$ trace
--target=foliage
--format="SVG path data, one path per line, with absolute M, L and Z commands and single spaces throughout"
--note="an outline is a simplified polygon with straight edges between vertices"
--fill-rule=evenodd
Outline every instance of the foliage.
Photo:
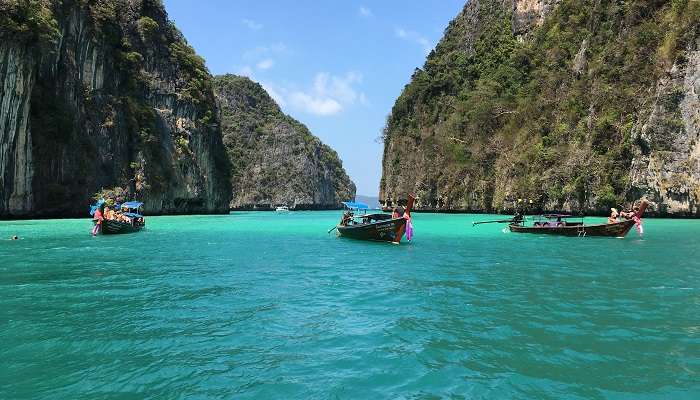
M 48 43 L 54 41 L 59 35 L 58 25 L 51 9 L 51 2 L 48 0 L 2 0 L 0 3 L 0 39 L 4 40 L 17 40 L 25 42 L 31 42 Z
M 105 204 L 111 206 L 122 203 L 129 200 L 129 198 L 131 195 L 127 190 L 118 186 L 110 188 L 103 188 L 99 191 L 93 195 L 93 200 L 96 201 L 103 199 L 105 200 Z
M 232 167 L 231 180 L 234 191 L 234 199 L 242 194 L 253 193 L 249 198 L 254 198 L 258 202 L 270 201 L 276 193 L 297 193 L 301 195 L 305 191 L 316 191 L 314 187 L 317 174 L 332 181 L 339 197 L 353 195 L 345 193 L 352 185 L 343 168 L 338 154 L 309 132 L 308 128 L 299 122 L 283 113 L 278 106 L 261 85 L 243 77 L 231 75 L 223 75 L 214 77 L 214 85 L 219 102 L 223 139 Z M 283 157 L 279 157 L 280 151 L 288 153 Z
M 159 28 L 159 24 L 151 18 L 147 16 L 143 16 L 137 20 L 137 24 L 138 30 L 140 35 L 143 40 L 153 33 Z
M 174 42 L 169 46 L 171 60 L 179 65 L 183 77 L 187 83 L 182 92 L 183 97 L 190 100 L 197 105 L 210 101 L 213 88 L 212 87 L 211 77 L 205 65 L 204 59 L 196 54 L 193 48 L 183 40 Z
M 602 207 L 623 200 L 629 187 L 628 173 L 634 151 L 633 130 L 639 123 L 636 119 L 659 78 L 675 63 L 682 63 L 683 50 L 699 36 L 700 2 L 694 0 L 648 1 L 562 0 L 539 28 L 534 28 L 525 40 L 515 38 L 511 25 L 512 11 L 501 6 L 498 0 L 482 0 L 470 10 L 480 7 L 476 38 L 470 46 L 474 21 L 463 14 L 450 24 L 442 40 L 421 69 L 417 69 L 395 104 L 382 135 L 386 144 L 395 140 L 400 148 L 418 147 L 419 151 L 429 154 L 431 150 L 420 144 L 429 138 L 446 160 L 437 172 L 448 181 L 460 176 L 466 184 L 450 185 L 469 197 L 477 188 L 475 182 L 487 182 L 492 188 L 504 191 L 499 198 L 516 195 L 536 197 L 540 203 L 578 201 L 581 206 L 593 199 Z M 575 72 L 573 63 L 578 53 L 584 58 L 582 73 Z M 669 97 L 670 110 L 676 109 L 680 96 Z M 389 169 L 408 169 L 399 165 Z M 395 162 L 392 156 L 384 162 Z

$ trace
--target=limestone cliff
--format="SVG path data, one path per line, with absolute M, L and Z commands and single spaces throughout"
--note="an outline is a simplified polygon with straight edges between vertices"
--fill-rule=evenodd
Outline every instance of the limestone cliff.
M 509 211 L 520 197 L 533 201 L 533 211 L 543 210 L 605 213 L 609 207 L 628 203 L 644 195 L 652 201 L 652 214 L 680 216 L 700 216 L 699 73 L 700 2 L 691 0 L 668 1 L 545 0 L 471 0 L 446 29 L 444 36 L 421 69 L 417 69 L 392 109 L 383 136 L 385 145 L 380 199 L 394 201 L 413 190 L 418 196 L 417 208 L 430 210 Z
M 170 21 L 159 0 L 1 0 L 0 8 L 0 217 L 85 215 L 91 196 L 102 188 L 121 186 L 130 190 L 131 196 L 145 202 L 147 213 L 227 212 L 230 195 L 229 163 L 225 155 L 216 118 L 216 109 L 210 76 L 203 63 Z
M 247 78 L 231 75 L 215 76 L 215 89 L 220 109 L 224 144 L 233 167 L 231 179 L 233 194 L 231 209 L 265 209 L 283 204 L 296 209 L 331 209 L 341 207 L 340 201 L 355 199 L 355 186 L 346 173 L 336 152 L 324 144 L 302 124 L 282 112 L 279 107 L 261 86 Z

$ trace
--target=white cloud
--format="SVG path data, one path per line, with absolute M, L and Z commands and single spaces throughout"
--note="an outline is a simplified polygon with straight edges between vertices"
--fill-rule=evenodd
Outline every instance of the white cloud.
M 243 59 L 249 61 L 257 61 L 263 58 L 268 57 L 271 55 L 287 55 L 292 53 L 287 46 L 283 43 L 277 43 L 272 45 L 264 46 L 258 46 L 252 49 L 245 51 L 242 55 Z
M 395 28 L 395 36 L 403 40 L 415 43 L 421 46 L 423 50 L 426 54 L 430 52 L 433 47 L 429 40 L 417 32 L 403 29 L 404 28 Z
M 253 74 L 253 70 L 249 65 L 248 67 L 247 65 L 242 67 L 237 71 L 238 75 L 245 76 L 251 78 L 252 78 Z
M 242 18 L 241 23 L 248 27 L 249 29 L 257 31 L 263 28 L 263 25 L 252 20 L 248 19 L 243 19 Z
M 365 106 L 369 105 L 369 102 L 365 94 L 365 93 L 361 92 L 359 96 L 359 100 L 360 104 L 365 105 Z
M 318 73 L 314 80 L 314 91 L 321 96 L 327 96 L 339 99 L 342 102 L 348 104 L 353 104 L 359 95 L 352 85 L 362 83 L 362 75 L 354 71 L 348 73 L 344 76 L 340 77 L 336 76 L 332 76 L 327 73 Z
M 273 98 L 282 106 L 287 104 L 293 109 L 320 116 L 330 116 L 340 113 L 347 107 L 359 103 L 363 105 L 369 104 L 365 94 L 355 88 L 362 82 L 362 75 L 356 72 L 349 72 L 341 77 L 324 72 L 320 72 L 315 75 L 312 85 L 306 89 L 301 89 L 296 86 L 276 86 L 268 83 L 263 85 Z
M 266 70 L 272 68 L 274 65 L 274 60 L 269 58 L 267 58 L 262 60 L 256 64 L 257 68 L 261 70 Z
M 341 111 L 343 107 L 337 100 L 330 98 L 318 96 L 302 92 L 295 92 L 290 94 L 290 101 L 292 105 L 309 113 L 322 116 L 334 115 Z
M 358 11 L 361 17 L 370 18 L 374 16 L 373 12 L 369 8 L 364 6 L 360 6 Z

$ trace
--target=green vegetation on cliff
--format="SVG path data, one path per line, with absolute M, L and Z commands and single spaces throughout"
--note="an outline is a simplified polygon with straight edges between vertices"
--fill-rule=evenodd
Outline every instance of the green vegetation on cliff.
M 102 188 L 122 188 L 145 203 L 149 213 L 227 212 L 230 197 L 229 166 L 216 121 L 216 106 L 211 77 L 202 58 L 197 55 L 168 17 L 160 0 L 2 0 L 0 5 L 0 85 L 8 90 L 0 90 L 0 121 L 2 142 L 8 144 L 6 157 L 0 158 L 0 216 L 58 216 L 82 214 L 92 195 Z
M 223 140 L 232 166 L 231 178 L 233 194 L 231 208 L 252 208 L 283 204 L 300 208 L 338 208 L 341 201 L 354 198 L 355 186 L 347 175 L 336 152 L 312 135 L 304 125 L 283 113 L 275 102 L 261 86 L 247 78 L 233 75 L 215 76 L 215 91 L 218 99 Z
M 700 32 L 700 2 L 693 0 L 619 2 L 586 0 L 561 0 L 540 26 L 530 26 L 525 37 L 517 37 L 515 8 L 496 0 L 473 0 L 447 28 L 443 39 L 429 56 L 423 68 L 417 70 L 392 109 L 384 133 L 385 148 L 382 193 L 384 198 L 400 195 L 407 182 L 401 171 L 418 169 L 419 178 L 413 189 L 418 191 L 422 207 L 482 210 L 502 209 L 509 206 L 513 198 L 531 198 L 544 208 L 601 209 L 623 202 L 631 190 L 629 172 L 634 154 L 647 151 L 645 144 L 635 139 L 635 131 L 640 129 L 640 112 L 650 109 L 657 83 L 672 66 L 684 65 L 685 50 L 694 46 Z M 682 129 L 679 108 L 682 93 L 667 99 L 673 112 L 665 120 L 669 130 Z M 415 155 L 403 149 L 415 149 Z
M 37 42 L 46 43 L 55 40 L 59 34 L 57 21 L 55 19 L 51 10 L 51 2 L 47 0 L 4 0 L 0 2 L 0 39 L 5 40 L 14 40 L 28 42 Z

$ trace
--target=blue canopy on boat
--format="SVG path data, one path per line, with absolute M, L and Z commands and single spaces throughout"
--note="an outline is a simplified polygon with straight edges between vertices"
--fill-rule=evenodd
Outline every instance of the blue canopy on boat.
M 355 202 L 342 202 L 342 204 L 343 204 L 350 209 L 366 210 L 369 209 L 369 206 L 363 203 Z
M 140 208 L 143 204 L 142 202 L 132 201 L 128 202 L 126 202 L 121 204 L 120 208 L 136 209 Z
M 124 215 L 131 218 L 141 218 L 144 217 L 140 214 L 132 213 L 123 213 L 123 215 Z

